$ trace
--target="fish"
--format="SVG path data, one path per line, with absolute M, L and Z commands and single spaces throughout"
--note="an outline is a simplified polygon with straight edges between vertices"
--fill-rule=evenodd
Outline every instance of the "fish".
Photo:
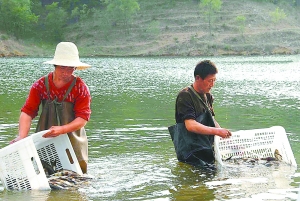
M 274 157 L 264 157 L 266 158 L 261 158 L 261 160 L 266 160 L 268 162 L 272 161 L 276 161 L 278 160 Z
M 236 156 L 233 156 L 233 155 L 229 157 L 224 160 L 223 161 L 227 163 L 239 165 L 251 165 L 251 166 L 256 164 L 256 162 L 257 164 L 259 159 L 255 158 L 252 158 L 248 157 L 244 158 Z
M 279 161 L 282 161 L 282 155 L 279 153 L 278 149 L 275 149 L 274 154 L 275 158 Z
M 50 164 L 47 162 L 43 160 L 41 160 L 42 165 L 45 173 L 46 175 L 46 177 L 50 177 L 50 175 L 54 174 L 56 170 L 56 160 L 52 161 L 50 161 Z
M 73 175 L 73 177 L 80 176 L 77 172 L 71 170 L 64 169 L 60 170 L 54 172 L 56 173 L 52 174 L 52 176 L 68 176 L 72 177 Z
M 52 190 L 60 190 L 75 189 L 79 188 L 82 184 L 85 184 L 94 178 L 90 175 L 86 175 L 88 174 L 81 175 L 76 172 L 71 170 L 63 169 L 57 170 L 56 165 L 56 161 L 50 161 L 50 164 L 43 160 L 41 160 L 42 165 L 46 175 L 47 176 L 49 185 Z
M 229 161 L 233 156 L 232 154 L 231 156 L 224 160 L 225 161 Z
M 282 161 L 282 156 L 279 152 L 278 149 L 275 149 L 274 153 L 274 157 L 268 157 L 262 158 L 260 159 L 265 160 L 269 162 L 270 161 Z
M 60 190 L 77 189 L 83 185 L 84 184 L 88 184 L 93 178 L 92 176 L 84 174 L 85 175 L 80 175 L 77 173 L 73 171 L 63 169 L 65 170 L 60 170 L 60 171 L 55 173 L 48 178 L 49 185 L 52 190 Z
M 274 154 L 274 156 L 265 157 L 261 158 L 252 158 L 250 157 L 244 158 L 237 156 L 232 155 L 222 161 L 227 162 L 232 162 L 236 164 L 242 164 L 240 163 L 249 164 L 255 165 L 253 164 L 258 163 L 261 161 L 267 161 L 268 164 L 268 162 L 277 161 L 282 161 L 282 156 L 279 152 L 278 149 L 275 149 Z

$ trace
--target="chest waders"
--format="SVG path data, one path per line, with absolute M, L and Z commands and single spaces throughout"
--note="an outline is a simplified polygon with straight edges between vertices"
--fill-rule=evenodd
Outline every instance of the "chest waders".
M 64 96 L 62 101 L 58 102 L 56 97 L 53 101 L 50 98 L 50 94 L 48 76 L 45 76 L 45 83 L 48 95 L 48 99 L 42 101 L 42 111 L 37 125 L 36 132 L 49 129 L 52 126 L 59 126 L 67 124 L 71 122 L 75 119 L 73 108 L 73 103 L 67 102 L 63 102 L 68 95 L 74 86 L 76 82 L 76 78 L 75 78 Z M 88 143 L 86 133 L 84 127 L 73 132 L 67 133 L 77 158 L 83 173 L 87 173 L 88 149 Z
M 184 162 L 195 166 L 208 167 L 213 167 L 214 161 L 214 150 L 213 146 L 214 142 L 214 135 L 198 134 L 194 133 L 187 130 L 184 122 L 174 124 L 168 128 L 169 132 L 174 145 L 178 161 Z M 213 120 L 212 114 L 207 102 L 203 101 L 199 94 L 194 90 L 192 86 L 188 86 L 191 91 L 186 91 L 190 94 L 194 106 L 195 112 L 198 117 L 195 119 L 197 122 L 210 127 L 215 127 L 214 118 Z M 178 97 L 176 100 L 176 115 L 177 113 L 177 102 Z M 195 98 L 192 97 L 195 95 Z

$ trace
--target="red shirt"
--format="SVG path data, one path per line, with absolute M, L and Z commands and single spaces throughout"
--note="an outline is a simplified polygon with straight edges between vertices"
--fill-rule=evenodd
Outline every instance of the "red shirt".
M 64 101 L 66 102 L 70 102 L 74 104 L 74 109 L 75 118 L 80 117 L 88 121 L 90 119 L 91 111 L 90 107 L 91 99 L 90 93 L 88 87 L 80 77 L 77 77 L 76 83 Z M 31 87 L 29 94 L 24 105 L 20 110 L 25 113 L 34 118 L 38 115 L 39 106 L 43 100 L 48 100 L 47 90 L 45 84 L 45 77 L 42 77 L 34 83 Z M 53 100 L 57 97 L 57 101 L 60 102 L 62 101 L 63 97 L 71 84 L 73 79 L 63 87 L 59 88 L 56 87 L 53 82 L 53 71 L 48 75 L 50 94 L 50 99 Z

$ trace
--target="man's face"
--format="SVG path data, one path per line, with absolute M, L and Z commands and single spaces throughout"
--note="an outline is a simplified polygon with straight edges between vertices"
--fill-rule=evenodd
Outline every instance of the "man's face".
M 64 80 L 64 81 L 68 82 L 72 76 L 73 73 L 76 68 L 75 67 L 63 66 L 56 65 L 55 68 L 56 76 L 60 79 Z
M 196 78 L 196 82 L 198 86 L 198 87 L 201 91 L 203 93 L 209 93 L 213 86 L 214 86 L 216 79 L 216 74 L 212 74 L 208 75 L 205 79 L 203 79 L 199 76 L 197 74 Z

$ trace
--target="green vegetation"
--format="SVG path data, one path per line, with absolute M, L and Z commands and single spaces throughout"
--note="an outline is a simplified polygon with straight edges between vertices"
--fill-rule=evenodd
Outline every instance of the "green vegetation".
M 41 39 L 49 39 L 52 41 L 59 41 L 63 40 L 63 32 L 64 34 L 63 27 L 66 25 L 67 21 L 67 13 L 62 7 L 58 7 L 58 3 L 56 1 L 54 4 L 48 5 L 45 6 L 46 10 L 46 14 L 47 13 L 43 22 L 43 26 L 44 30 L 38 30 L 44 34 L 41 35 Z
M 17 38 L 24 38 L 29 37 L 30 34 L 32 34 L 32 29 L 37 22 L 38 18 L 31 10 L 30 7 L 30 1 L 26 0 L 1 0 L 0 3 L 0 30 L 5 31 L 9 34 L 13 35 Z
M 132 16 L 137 13 L 138 10 L 140 9 L 139 6 L 138 2 L 135 0 L 105 0 L 105 5 L 107 6 L 106 10 L 108 17 L 109 20 L 112 21 L 112 24 L 116 25 L 119 23 L 121 23 L 126 28 L 126 33 L 129 34 L 129 29 L 128 29 L 132 21 Z
M 274 10 L 276 11 L 271 12 L 270 15 L 272 17 L 272 21 L 276 24 L 278 24 L 279 21 L 285 19 L 286 17 L 286 15 L 283 9 L 281 9 L 278 7 Z
M 0 0 L 0 38 L 2 42 L 0 46 L 0 56 L 11 55 L 30 55 L 35 56 L 52 54 L 55 44 L 60 41 L 73 41 L 78 45 L 81 55 L 88 56 L 143 56 L 174 55 L 185 56 L 208 55 L 231 55 L 296 54 L 300 53 L 300 28 L 299 24 L 300 16 L 300 0 L 232 0 L 228 1 L 214 0 L 172 0 L 162 1 L 156 0 L 150 1 L 144 0 L 37 0 Z
M 243 38 L 244 38 L 244 33 L 246 25 L 246 18 L 243 14 L 242 16 L 237 16 L 236 19 L 239 29 L 240 33 L 241 33 Z
M 199 3 L 200 8 L 200 12 L 203 12 L 204 14 L 208 19 L 209 30 L 210 36 L 212 31 L 211 29 L 213 28 L 211 28 L 215 15 L 218 11 L 220 11 L 222 5 L 222 1 L 220 0 L 201 0 L 200 5 Z

